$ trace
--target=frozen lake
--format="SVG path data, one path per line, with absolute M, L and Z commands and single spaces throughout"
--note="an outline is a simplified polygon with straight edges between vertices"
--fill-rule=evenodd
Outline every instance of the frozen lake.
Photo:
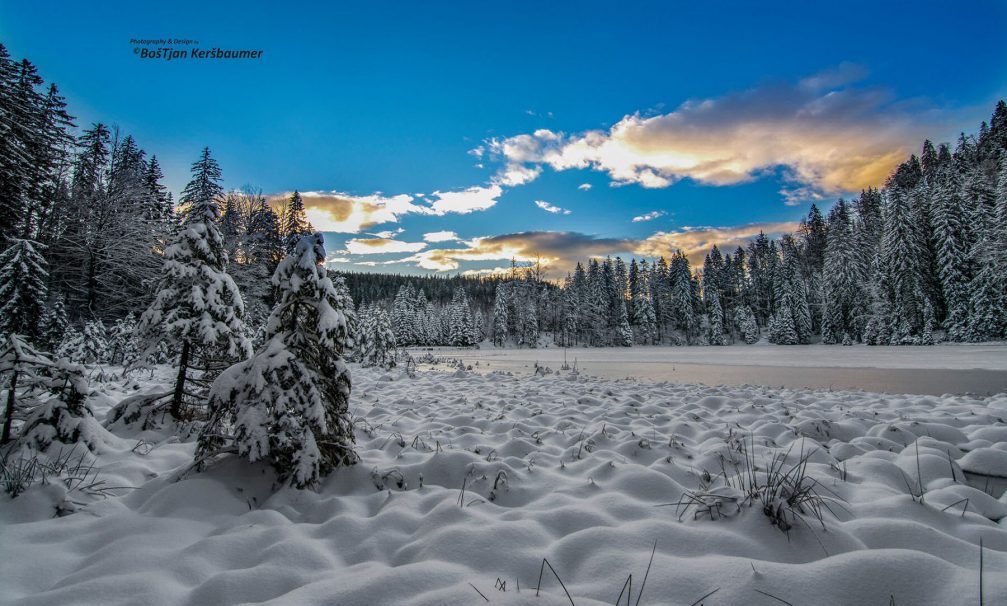
M 777 346 L 760 344 L 719 347 L 675 347 L 581 348 L 499 349 L 485 346 L 480 349 L 435 348 L 409 350 L 415 357 L 429 351 L 435 355 L 461 359 L 481 371 L 532 372 L 536 363 L 558 370 L 565 360 L 585 373 L 606 378 L 632 378 L 712 385 L 739 385 L 748 384 L 796 388 L 857 389 L 874 392 L 924 394 L 966 393 L 985 394 L 1007 392 L 1007 344 L 963 345 L 942 345 L 930 347 L 808 346 Z

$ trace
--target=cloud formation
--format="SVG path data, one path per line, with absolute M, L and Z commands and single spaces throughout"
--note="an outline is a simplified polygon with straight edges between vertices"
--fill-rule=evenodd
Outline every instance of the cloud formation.
M 519 263 L 540 263 L 547 271 L 547 275 L 560 276 L 572 269 L 576 262 L 591 256 L 631 251 L 635 242 L 631 240 L 600 238 L 574 232 L 531 231 L 478 238 L 465 242 L 465 248 L 443 248 L 424 250 L 400 262 L 414 262 L 421 268 L 438 271 L 453 271 L 459 268 L 462 261 L 515 261 Z
M 345 245 L 346 249 L 350 254 L 359 255 L 375 254 L 398 253 L 407 253 L 420 251 L 427 247 L 426 242 L 406 242 L 385 238 L 354 238 L 347 241 Z
M 908 154 L 926 128 L 924 115 L 913 115 L 880 90 L 852 86 L 866 72 L 851 63 L 842 66 L 805 79 L 796 84 L 768 85 L 711 99 L 687 101 L 670 113 L 648 116 L 637 113 L 625 116 L 609 129 L 570 134 L 545 129 L 486 142 L 487 150 L 505 163 L 497 177 L 505 182 L 522 173 L 527 177 L 545 165 L 555 170 L 590 169 L 607 173 L 615 186 L 633 183 L 649 188 L 665 188 L 684 178 L 715 186 L 743 183 L 779 169 L 788 185 L 781 192 L 787 200 L 815 198 L 881 184 L 890 171 Z
M 466 214 L 477 211 L 485 210 L 495 205 L 503 191 L 500 185 L 492 184 L 488 186 L 474 186 L 461 191 L 447 192 L 436 191 L 432 195 L 432 202 L 429 214 L 444 215 L 449 213 Z
M 573 211 L 559 207 L 542 200 L 538 200 L 534 202 L 537 207 L 549 213 L 553 214 L 557 214 L 570 215 Z
M 456 241 L 460 239 L 454 231 L 439 231 L 437 232 L 428 232 L 423 235 L 423 239 L 427 242 L 436 243 L 450 241 Z
M 668 214 L 664 211 L 652 211 L 642 215 L 636 216 L 632 218 L 632 222 L 647 222 L 658 218 Z
M 575 232 L 545 231 L 532 231 L 477 238 L 463 243 L 463 247 L 424 249 L 408 257 L 386 263 L 414 263 L 421 268 L 436 271 L 454 271 L 461 268 L 462 263 L 488 261 L 515 261 L 520 264 L 540 263 L 547 277 L 557 279 L 572 271 L 577 263 L 592 257 L 612 255 L 633 255 L 643 257 L 669 256 L 680 249 L 695 267 L 701 264 L 706 254 L 716 245 L 726 252 L 733 252 L 737 246 L 744 246 L 762 231 L 772 238 L 796 230 L 799 224 L 795 222 L 773 222 L 727 227 L 689 227 L 677 231 L 657 232 L 644 239 L 603 238 Z M 490 269 L 468 269 L 463 272 L 467 275 L 482 275 L 506 271 L 506 266 Z
M 501 185 L 494 183 L 484 186 L 475 186 L 457 191 L 436 191 L 430 194 L 384 196 L 381 192 L 365 196 L 356 196 L 336 191 L 326 192 L 301 192 L 307 218 L 317 231 L 356 234 L 382 224 L 397 223 L 405 215 L 443 216 L 450 214 L 466 214 L 491 208 L 504 191 Z M 290 191 L 270 196 L 269 201 L 274 208 L 282 206 L 290 198 Z M 402 232 L 398 230 L 386 230 L 373 234 L 382 237 L 390 237 Z
M 716 245 L 725 252 L 731 252 L 739 246 L 745 247 L 749 241 L 761 232 L 771 237 L 793 232 L 799 227 L 799 222 L 769 222 L 727 227 L 689 227 L 676 231 L 658 232 L 637 243 L 633 252 L 639 255 L 655 257 L 668 254 L 676 250 L 682 250 L 693 264 L 701 264 L 706 254 Z

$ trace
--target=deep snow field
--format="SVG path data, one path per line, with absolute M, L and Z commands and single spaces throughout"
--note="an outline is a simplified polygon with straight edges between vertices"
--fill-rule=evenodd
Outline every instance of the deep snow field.
M 15 499 L 0 495 L 0 602 L 7 604 L 141 604 L 228 605 L 254 603 L 303 605 L 514 604 L 614 604 L 631 573 L 633 590 L 620 603 L 681 605 L 980 604 L 980 544 L 984 604 L 1007 604 L 1007 497 L 1001 496 L 1007 471 L 1007 396 L 904 396 L 743 386 L 719 387 L 595 378 L 563 372 L 539 375 L 458 371 L 444 366 L 415 376 L 353 367 L 353 410 L 361 464 L 332 474 L 317 491 L 272 490 L 272 471 L 232 459 L 201 473 L 188 471 L 195 443 L 159 432 L 114 427 L 95 461 L 100 479 L 118 496 L 96 498 L 52 484 L 35 488 Z M 800 518 L 787 510 L 788 533 L 773 525 L 761 502 L 747 502 L 739 490 L 724 485 L 724 474 L 737 486 L 746 460 L 756 460 L 755 478 L 764 480 L 773 455 L 785 473 L 806 459 L 804 485 L 824 499 L 823 527 L 808 508 Z M 165 388 L 172 372 L 167 367 L 133 385 L 109 381 L 92 403 L 99 421 L 124 395 Z M 85 504 L 69 516 L 53 517 L 65 497 Z M 547 566 L 539 597 L 535 593 L 545 557 L 572 598 Z

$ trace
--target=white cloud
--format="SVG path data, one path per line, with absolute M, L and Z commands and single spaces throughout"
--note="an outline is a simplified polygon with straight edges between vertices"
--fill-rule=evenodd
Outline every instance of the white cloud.
M 465 214 L 490 208 L 496 204 L 498 198 L 502 193 L 502 188 L 495 183 L 488 186 L 475 186 L 461 191 L 447 192 L 436 191 L 432 194 L 433 202 L 430 208 L 435 215 L 442 215 L 450 213 Z
M 471 277 L 494 276 L 507 276 L 513 269 L 509 267 L 502 267 L 498 266 L 493 268 L 473 269 L 462 271 L 460 275 Z
M 542 129 L 531 133 L 487 141 L 487 150 L 505 162 L 497 177 L 503 184 L 517 181 L 514 175 L 523 175 L 524 183 L 538 174 L 526 170 L 549 166 L 555 170 L 590 169 L 607 173 L 614 185 L 635 184 L 648 188 L 666 188 L 684 177 L 706 185 L 730 185 L 750 181 L 780 169 L 788 185 L 782 193 L 787 200 L 853 191 L 879 185 L 917 142 L 933 116 L 918 108 L 912 113 L 880 90 L 852 86 L 865 72 L 853 64 L 845 64 L 792 85 L 765 86 L 710 99 L 687 101 L 670 113 L 655 115 L 627 114 L 609 129 L 570 134 Z
M 423 234 L 423 239 L 427 242 L 434 243 L 459 240 L 457 233 L 453 231 L 439 231 L 437 232 L 431 232 Z
M 393 238 L 397 235 L 402 233 L 406 230 L 400 227 L 393 230 L 387 230 L 378 232 L 370 233 L 369 235 L 379 238 L 383 238 L 388 239 Z
M 589 183 L 583 183 L 578 186 L 578 190 L 587 191 L 591 189 L 593 186 Z
M 366 196 L 356 196 L 336 191 L 326 192 L 317 192 L 309 191 L 301 193 L 305 208 L 306 216 L 316 230 L 327 232 L 350 233 L 358 233 L 375 225 L 397 222 L 402 215 L 411 214 L 433 214 L 431 208 L 414 203 L 415 197 L 405 194 L 387 196 L 377 193 Z M 275 206 L 283 205 L 289 197 L 288 192 L 270 197 L 270 202 Z
M 647 222 L 658 218 L 666 215 L 666 211 L 652 211 L 642 215 L 633 217 L 631 222 Z
M 572 213 L 572 211 L 567 209 L 562 208 L 551 204 L 545 201 L 539 200 L 534 202 L 537 207 L 547 212 L 554 214 L 561 214 L 568 215 Z
M 424 242 L 405 242 L 384 238 L 363 239 L 359 238 L 356 238 L 346 241 L 346 248 L 350 254 L 358 255 L 417 252 L 423 250 L 428 245 Z

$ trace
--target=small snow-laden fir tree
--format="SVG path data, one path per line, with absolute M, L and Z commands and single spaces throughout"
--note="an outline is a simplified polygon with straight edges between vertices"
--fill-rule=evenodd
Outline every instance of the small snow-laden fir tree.
M 46 262 L 38 249 L 42 247 L 39 243 L 23 239 L 14 239 L 11 245 L 0 254 L 0 334 L 19 334 L 34 343 L 40 343 L 42 335 L 40 320 L 44 315 L 48 291 L 46 284 L 48 274 Z
M 162 276 L 154 300 L 140 318 L 138 328 L 149 354 L 164 338 L 179 349 L 178 371 L 170 408 L 172 418 L 181 419 L 188 369 L 195 367 L 210 368 L 214 359 L 233 360 L 246 358 L 252 351 L 243 325 L 244 305 L 236 284 L 226 270 L 227 259 L 222 237 L 217 225 L 220 213 L 218 202 L 222 194 L 219 165 L 210 156 L 208 149 L 204 149 L 201 158 L 192 166 L 193 178 L 183 192 L 181 203 L 183 222 L 172 243 L 165 249 Z
M 69 323 L 65 306 L 65 300 L 62 294 L 58 294 L 52 298 L 50 303 L 40 321 L 40 341 L 44 348 L 50 351 L 54 351 L 62 342 Z
M 136 333 L 136 317 L 130 312 L 126 317 L 118 319 L 108 331 L 108 359 L 110 363 L 125 366 L 135 365 L 139 355 Z
M 62 338 L 55 350 L 56 357 L 61 358 L 65 358 L 73 362 L 80 363 L 84 363 L 85 355 L 83 341 L 83 334 L 70 324 L 65 330 Z
M 4 339 L 0 352 L 0 377 L 6 390 L 6 401 L 2 433 L 0 437 L 0 444 L 6 444 L 11 438 L 13 416 L 18 406 L 18 388 L 27 384 L 32 384 L 37 381 L 40 371 L 52 365 L 52 361 L 45 354 L 34 349 L 18 334 L 7 334 Z
M 448 340 L 450 345 L 464 347 L 475 345 L 478 341 L 474 320 L 465 289 L 460 287 L 455 289 L 449 311 L 449 331 Z
M 361 322 L 360 331 L 359 357 L 363 366 L 375 366 L 385 369 L 396 367 L 397 353 L 394 334 L 388 314 L 385 310 L 377 306 L 372 306 L 367 309 L 366 321 Z
M 750 307 L 746 306 L 738 308 L 735 313 L 735 323 L 746 344 L 753 344 L 759 341 L 759 331 L 756 319 Z
M 85 367 L 60 357 L 47 368 L 47 376 L 42 381 L 50 395 L 33 409 L 19 432 L 18 443 L 43 452 L 54 442 L 71 445 L 81 443 L 94 452 L 99 446 L 100 429 L 87 400 L 91 392 L 85 373 Z
M 229 367 L 214 382 L 210 390 L 210 419 L 200 433 L 196 455 L 200 467 L 215 454 L 232 451 L 252 462 L 260 460 L 269 462 L 278 473 L 280 480 L 298 488 L 313 486 L 336 467 L 355 464 L 354 435 L 348 407 L 351 386 L 350 373 L 342 356 L 352 344 L 356 323 L 348 293 L 333 283 L 323 268 L 325 253 L 321 233 L 301 238 L 290 255 L 281 260 L 272 280 L 278 294 L 278 301 L 269 318 L 265 343 L 252 358 Z
M 108 361 L 109 350 L 108 331 L 101 320 L 94 320 L 84 324 L 79 352 L 80 361 L 87 364 L 100 364 Z

